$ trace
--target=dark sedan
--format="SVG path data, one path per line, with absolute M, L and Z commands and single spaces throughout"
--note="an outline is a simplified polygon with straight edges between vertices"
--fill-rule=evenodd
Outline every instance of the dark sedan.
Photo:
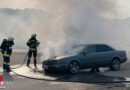
M 103 44 L 91 44 L 87 45 L 78 45 L 73 47 L 71 51 L 73 54 L 66 55 L 53 58 L 48 60 L 44 60 L 42 63 L 43 67 L 46 73 L 47 72 L 51 70 L 66 70 L 74 74 L 78 72 L 80 68 L 81 69 L 92 68 L 106 67 L 110 67 L 111 69 L 116 71 L 120 69 L 121 63 L 126 62 L 127 58 L 126 56 L 126 52 L 124 51 L 118 51 L 107 45 Z

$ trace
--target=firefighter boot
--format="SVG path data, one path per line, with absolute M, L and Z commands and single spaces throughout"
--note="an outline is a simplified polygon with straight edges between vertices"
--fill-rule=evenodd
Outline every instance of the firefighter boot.
M 34 67 L 37 68 L 37 64 L 36 66 L 37 62 L 37 61 L 38 60 L 34 59 Z
M 3 71 L 6 71 L 6 64 L 3 64 Z
M 27 67 L 29 67 L 30 61 L 30 59 L 28 59 L 27 63 Z
M 7 65 L 6 70 L 6 72 L 10 72 L 11 70 L 9 65 Z

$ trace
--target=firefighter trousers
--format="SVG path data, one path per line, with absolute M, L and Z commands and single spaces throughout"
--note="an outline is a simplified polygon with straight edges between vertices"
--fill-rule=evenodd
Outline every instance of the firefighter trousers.
M 37 50 L 32 51 L 34 50 L 29 50 L 28 55 L 27 67 L 28 66 L 29 66 L 32 55 L 33 53 L 34 61 L 34 67 L 36 67 L 37 61 L 36 57 L 37 59 Z
M 10 57 L 8 56 L 3 56 L 4 60 L 3 61 L 3 70 L 9 72 L 10 70 Z

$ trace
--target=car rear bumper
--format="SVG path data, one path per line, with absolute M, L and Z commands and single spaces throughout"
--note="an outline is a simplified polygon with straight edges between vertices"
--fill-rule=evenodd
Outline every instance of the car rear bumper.
M 127 61 L 127 57 L 123 57 L 122 59 L 121 57 L 121 63 L 123 63 Z

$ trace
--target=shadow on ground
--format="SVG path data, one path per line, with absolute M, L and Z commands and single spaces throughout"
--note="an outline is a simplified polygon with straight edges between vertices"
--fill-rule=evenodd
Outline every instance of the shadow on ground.
M 86 71 L 80 71 L 80 72 L 74 75 L 75 74 L 63 73 L 65 72 L 59 73 L 60 72 L 54 73 L 49 73 L 45 74 L 45 75 L 57 78 L 56 80 L 58 81 L 71 82 L 87 83 L 99 83 L 102 82 L 100 83 L 105 82 L 103 83 L 109 82 L 107 83 L 111 82 L 109 83 L 113 82 L 118 81 L 123 81 L 127 80 L 123 77 L 106 76 L 99 74 L 98 74 L 94 72 L 93 73 Z

